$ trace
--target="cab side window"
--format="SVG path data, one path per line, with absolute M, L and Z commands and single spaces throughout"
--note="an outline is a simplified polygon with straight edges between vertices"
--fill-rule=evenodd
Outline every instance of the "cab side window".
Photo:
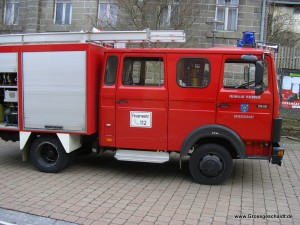
M 158 57 L 127 57 L 124 59 L 123 66 L 123 72 L 122 81 L 123 85 L 149 86 L 163 86 L 164 82 L 164 63 L 162 58 Z
M 255 71 L 255 63 L 251 62 L 247 62 L 237 59 L 227 59 L 225 62 L 224 69 L 223 84 L 224 88 L 239 88 L 250 89 L 254 89 Z M 267 88 L 268 84 L 268 65 L 266 60 L 264 63 L 264 77 L 263 81 L 264 83 L 264 87 Z
M 208 86 L 210 81 L 210 65 L 208 60 L 204 58 L 183 58 L 178 61 L 177 66 L 177 83 L 182 87 L 194 87 L 203 88 Z
M 115 84 L 117 71 L 118 65 L 118 57 L 116 56 L 109 56 L 107 59 L 105 73 L 105 82 L 104 80 L 105 85 L 106 85 L 110 86 Z

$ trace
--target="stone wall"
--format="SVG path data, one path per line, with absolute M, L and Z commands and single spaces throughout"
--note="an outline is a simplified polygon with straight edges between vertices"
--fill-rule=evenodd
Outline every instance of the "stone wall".
M 252 0 L 254 1 L 246 0 L 240 0 L 238 10 L 238 17 L 237 32 L 220 32 L 216 33 L 216 45 L 236 45 L 238 39 L 242 39 L 242 32 L 247 31 L 254 31 L 256 35 L 256 40 L 259 40 L 260 28 L 261 15 L 261 11 L 262 1 L 260 0 Z M 202 35 L 206 40 L 206 47 L 212 46 L 208 43 L 212 43 L 212 37 L 211 26 L 205 25 L 204 20 L 201 24 L 202 30 Z M 216 9 L 216 0 L 208 0 L 207 17 L 214 17 Z M 203 38 L 199 38 L 199 40 L 205 41 Z
M 18 25 L 12 25 L 8 26 L 3 24 L 4 0 L 0 0 L 0 33 L 7 33 L 34 32 L 78 31 L 85 30 L 91 31 L 92 27 L 96 26 L 96 20 L 98 12 L 98 8 L 99 0 L 72 0 L 72 25 L 54 25 L 55 1 L 53 0 L 20 0 L 20 19 Z M 256 31 L 256 37 L 258 40 L 260 30 L 261 8 L 261 4 L 262 0 L 240 0 L 240 4 L 238 10 L 238 30 L 235 32 L 217 32 L 215 41 L 216 45 L 232 45 L 236 44 L 236 40 L 242 37 L 241 31 Z M 211 47 L 212 43 L 212 26 L 206 24 L 207 18 L 215 18 L 216 4 L 216 0 L 200 0 L 201 10 L 198 17 L 190 28 L 186 30 L 187 36 L 190 41 L 187 45 L 189 47 Z
M 41 10 L 42 14 L 40 22 L 40 32 L 45 32 L 68 31 L 80 31 L 82 30 L 91 31 L 93 26 L 95 26 L 95 18 L 97 18 L 98 8 L 98 0 L 72 0 L 72 21 L 71 25 L 54 25 L 54 18 L 55 4 L 53 0 L 44 1 L 44 0 L 42 4 Z

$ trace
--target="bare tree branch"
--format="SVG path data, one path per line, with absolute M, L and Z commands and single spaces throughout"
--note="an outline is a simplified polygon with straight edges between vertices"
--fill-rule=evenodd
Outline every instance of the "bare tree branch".
M 200 18 L 201 0 L 128 0 L 114 0 L 112 4 L 116 4 L 118 11 L 115 15 L 116 18 L 97 18 L 97 27 L 103 30 L 143 30 L 147 28 L 154 30 L 171 30 L 175 29 L 180 30 L 187 30 Z M 190 40 L 192 35 L 189 35 L 188 41 Z M 110 15 L 111 17 L 115 14 L 112 13 Z
M 294 19 L 293 14 L 285 10 L 281 7 L 279 7 L 274 3 L 270 3 L 268 9 L 268 16 L 267 25 L 268 29 L 266 38 L 268 42 L 275 42 L 279 43 L 284 46 L 295 46 L 300 40 L 300 35 L 295 32 L 294 27 L 294 23 L 295 23 Z

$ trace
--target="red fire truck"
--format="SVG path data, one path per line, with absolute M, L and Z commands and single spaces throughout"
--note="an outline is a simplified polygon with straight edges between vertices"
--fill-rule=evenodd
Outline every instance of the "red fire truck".
M 145 42 L 184 41 L 184 35 L 175 31 L 164 32 L 147 30 L 138 32 L 63 33 L 5 35 L 0 36 L 0 136 L 3 140 L 19 141 L 23 160 L 30 158 L 36 169 L 45 172 L 56 173 L 68 166 L 74 154 L 79 151 L 90 151 L 94 145 L 98 151 L 114 151 L 116 159 L 120 160 L 159 163 L 167 162 L 170 158 L 170 153 L 179 153 L 180 159 L 190 156 L 189 169 L 196 182 L 207 184 L 219 184 L 231 175 L 233 164 L 232 159 L 267 159 L 273 164 L 281 165 L 285 149 L 280 142 L 281 125 L 282 120 L 279 116 L 279 97 L 272 51 L 265 48 L 219 47 L 205 49 L 191 48 L 112 48 L 102 44 L 109 42 Z

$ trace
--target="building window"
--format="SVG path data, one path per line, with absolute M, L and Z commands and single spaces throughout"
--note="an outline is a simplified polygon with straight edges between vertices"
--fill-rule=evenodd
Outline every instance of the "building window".
M 178 61 L 177 66 L 177 83 L 182 87 L 194 87 L 203 88 L 208 86 L 210 81 L 210 65 L 208 60 L 204 58 L 183 58 Z
M 217 27 L 217 30 L 230 31 L 235 31 L 237 30 L 238 12 L 239 0 L 217 0 L 216 11 L 216 18 L 218 21 L 222 21 L 224 24 L 219 25 L 218 23 Z
M 55 13 L 54 17 L 55 21 L 55 24 L 62 25 L 67 25 L 71 24 L 72 14 L 72 4 L 71 0 L 56 0 L 55 5 Z
M 106 25 L 114 26 L 117 24 L 117 20 L 118 8 L 116 4 L 110 3 L 106 3 L 100 2 L 99 5 L 98 11 L 98 15 L 99 25 L 102 26 L 108 26 Z
M 18 0 L 7 0 L 6 2 L 5 0 L 4 13 L 4 24 L 9 25 L 17 25 L 19 20 L 19 11 L 20 1 Z
M 122 82 L 124 85 L 147 86 L 163 86 L 164 82 L 164 63 L 162 58 L 158 57 L 136 57 L 132 58 L 127 56 L 124 60 L 123 67 L 123 77 Z
M 160 10 L 160 14 L 159 23 L 160 27 L 168 27 L 168 28 L 172 27 L 174 28 L 178 22 L 179 18 L 179 0 L 173 0 L 173 2 L 172 3 L 162 7 Z

